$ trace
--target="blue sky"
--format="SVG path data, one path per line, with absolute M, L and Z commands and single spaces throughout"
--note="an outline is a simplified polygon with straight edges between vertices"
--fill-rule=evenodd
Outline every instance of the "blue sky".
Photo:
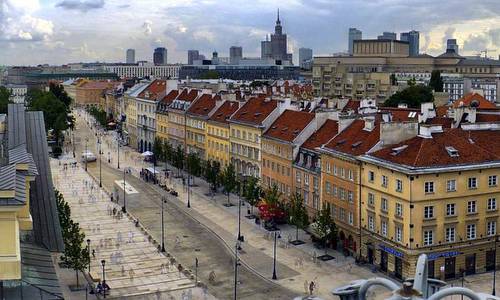
M 374 38 L 383 31 L 401 32 L 415 29 L 421 32 L 420 44 L 421 52 L 437 55 L 443 52 L 446 38 L 457 37 L 462 54 L 472 55 L 483 49 L 497 49 L 500 45 L 500 0 L 479 0 L 466 2 L 462 0 L 255 0 L 137 0 L 133 1 L 113 0 L 0 0 L 0 64 L 38 64 L 42 63 L 59 64 L 84 61 L 123 61 L 126 48 L 136 48 L 136 59 L 151 60 L 154 46 L 167 46 L 169 62 L 186 62 L 188 49 L 198 49 L 207 56 L 216 49 L 220 56 L 226 56 L 231 45 L 241 45 L 245 56 L 258 56 L 260 52 L 260 41 L 273 30 L 276 11 L 279 6 L 284 30 L 288 34 L 289 50 L 297 56 L 299 46 L 313 48 L 315 55 L 328 54 L 343 51 L 347 48 L 347 31 L 349 27 L 356 27 L 363 31 L 363 38 Z M 497 58 L 500 53 L 489 52 Z

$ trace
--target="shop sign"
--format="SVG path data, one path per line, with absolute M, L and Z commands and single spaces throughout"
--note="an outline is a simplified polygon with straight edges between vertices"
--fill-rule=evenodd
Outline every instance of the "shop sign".
M 379 248 L 382 250 L 397 257 L 402 258 L 404 257 L 403 253 L 392 248 L 384 245 L 380 243 Z

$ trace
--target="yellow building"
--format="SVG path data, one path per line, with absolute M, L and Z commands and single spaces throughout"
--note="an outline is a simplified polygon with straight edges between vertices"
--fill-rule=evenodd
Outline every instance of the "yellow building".
M 176 98 L 171 103 L 168 108 L 168 137 L 169 143 L 175 148 L 180 147 L 186 151 L 186 113 L 192 103 L 197 99 L 199 95 L 199 91 L 194 89 L 186 89 L 188 88 L 182 90 Z
M 222 103 L 221 96 L 209 94 L 202 94 L 189 108 L 186 114 L 186 135 L 187 153 L 196 153 L 202 159 L 207 160 L 207 140 L 206 136 L 207 128 L 207 121 L 212 114 Z
M 156 120 L 157 124 L 156 133 L 156 138 L 160 139 L 164 143 L 168 141 L 168 107 L 172 102 L 178 95 L 178 90 L 173 90 L 164 97 L 158 103 L 156 111 Z
M 248 100 L 230 119 L 230 139 L 231 163 L 235 166 L 236 172 L 243 175 L 247 175 L 257 177 L 261 177 L 261 137 L 263 133 L 274 121 L 279 115 L 278 101 L 259 97 L 255 97 Z
M 418 256 L 425 253 L 429 256 L 429 276 L 450 279 L 460 276 L 462 271 L 468 274 L 493 270 L 498 260 L 495 248 L 495 240 L 497 233 L 499 188 L 498 177 L 500 170 L 500 131 L 488 130 L 488 124 L 472 124 L 467 127 L 473 130 L 467 130 L 460 128 L 443 130 L 441 126 L 420 125 L 419 135 L 392 146 L 360 157 L 362 164 L 361 196 L 362 230 L 362 256 L 370 263 L 377 265 L 381 270 L 400 278 L 405 278 L 415 273 L 415 266 Z
M 0 246 L 0 281 L 21 279 L 21 265 L 20 230 L 32 230 L 32 218 L 30 214 L 30 182 L 34 181 L 35 177 L 38 173 L 32 156 L 26 152 L 26 146 L 22 145 L 10 150 L 9 151 L 9 164 L 0 167 L 0 237 L 1 241 Z
M 230 133 L 229 118 L 239 109 L 239 102 L 233 101 L 225 101 L 212 115 L 207 121 L 206 134 L 207 139 L 206 146 L 206 159 L 217 161 L 221 166 L 223 168 L 228 165 L 231 160 L 230 153 Z

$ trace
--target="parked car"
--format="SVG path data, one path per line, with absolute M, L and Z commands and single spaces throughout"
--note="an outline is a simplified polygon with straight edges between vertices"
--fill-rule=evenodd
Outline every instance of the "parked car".
M 93 162 L 97 160 L 97 158 L 92 152 L 88 151 L 87 152 L 83 152 L 81 158 L 83 163 L 84 162 Z

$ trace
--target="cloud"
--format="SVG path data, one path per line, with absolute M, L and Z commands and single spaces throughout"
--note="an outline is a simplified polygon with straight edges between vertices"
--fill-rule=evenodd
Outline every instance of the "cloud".
M 35 41 L 48 40 L 53 35 L 54 29 L 54 25 L 52 21 L 32 16 L 35 11 L 34 7 L 38 7 L 38 1 L 27 1 L 23 3 L 16 1 L 4 0 L 0 5 L 0 40 L 9 41 Z
M 56 7 L 58 7 L 69 10 L 76 10 L 84 12 L 86 12 L 90 10 L 103 8 L 105 4 L 105 0 L 64 0 L 56 4 Z
M 463 46 L 463 50 L 466 51 L 474 51 L 479 52 L 483 50 L 487 49 L 489 41 L 488 36 L 485 34 L 472 34 L 468 36 L 468 38 L 464 41 Z
M 148 20 L 147 20 L 143 23 L 142 27 L 144 34 L 144 35 L 148 36 L 152 34 L 152 21 Z

